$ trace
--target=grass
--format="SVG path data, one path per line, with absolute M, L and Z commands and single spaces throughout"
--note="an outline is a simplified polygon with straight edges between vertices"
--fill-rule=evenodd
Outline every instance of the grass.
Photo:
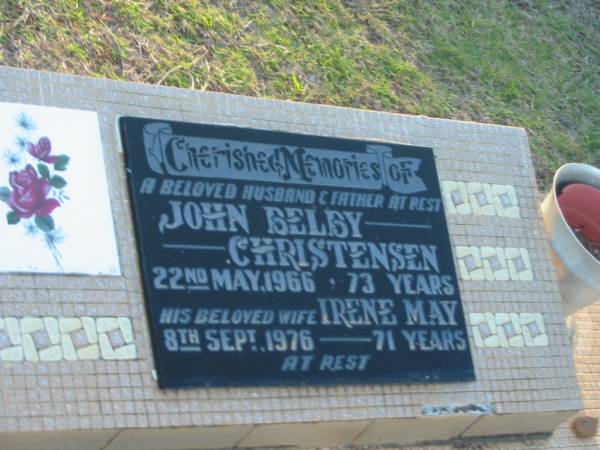
M 0 64 L 258 96 L 522 126 L 528 128 L 541 187 L 547 186 L 553 170 L 568 160 L 598 164 L 600 147 L 600 5 L 597 0 L 449 0 L 445 1 L 355 0 L 252 1 L 244 0 L 2 0 L 0 7 Z

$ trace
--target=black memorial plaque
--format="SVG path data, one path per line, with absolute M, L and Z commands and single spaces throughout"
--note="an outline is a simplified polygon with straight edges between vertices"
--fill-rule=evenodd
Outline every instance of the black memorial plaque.
M 126 157 L 148 311 L 160 387 L 271 385 L 310 385 L 366 383 L 433 382 L 475 379 L 437 174 L 432 149 L 381 142 L 341 139 L 231 127 L 173 122 L 127 117 L 120 122 Z

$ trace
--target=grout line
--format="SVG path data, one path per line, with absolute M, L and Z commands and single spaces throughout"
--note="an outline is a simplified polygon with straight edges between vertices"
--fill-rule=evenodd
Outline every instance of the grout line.
M 350 441 L 350 444 L 352 444 L 361 437 L 370 429 L 374 426 L 375 422 L 375 420 L 371 420 L 369 424 L 360 432 Z
M 112 436 L 100 450 L 106 450 L 116 439 L 121 433 L 124 430 L 122 429 L 118 429 L 114 436 Z
M 253 430 L 257 428 L 257 425 L 255 424 L 250 427 L 250 429 L 233 445 L 232 449 L 236 449 L 241 443 Z
M 483 419 L 484 415 L 479 415 L 476 419 L 461 432 L 457 435 L 457 438 L 462 438 L 464 434 L 482 419 Z

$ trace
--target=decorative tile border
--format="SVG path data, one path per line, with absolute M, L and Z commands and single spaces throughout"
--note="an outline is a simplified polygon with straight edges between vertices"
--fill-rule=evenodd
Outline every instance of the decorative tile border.
M 458 262 L 458 266 L 461 278 L 468 281 L 533 281 L 533 273 L 528 250 L 524 248 L 515 248 L 464 246 L 455 246 L 455 252 Z
M 496 216 L 514 218 L 519 218 L 520 215 L 516 193 L 514 186 L 508 185 L 493 184 L 474 182 L 450 181 L 442 181 L 442 191 L 446 210 L 451 214 Z
M 91 360 L 128 360 L 137 358 L 137 352 L 134 340 L 132 324 L 130 318 L 124 317 L 0 317 L 0 362 L 13 362 L 24 361 L 37 362 Z
M 542 313 L 471 313 L 469 316 L 472 333 L 476 346 L 482 348 L 514 348 L 544 346 L 548 346 L 549 342 L 546 330 L 544 319 Z

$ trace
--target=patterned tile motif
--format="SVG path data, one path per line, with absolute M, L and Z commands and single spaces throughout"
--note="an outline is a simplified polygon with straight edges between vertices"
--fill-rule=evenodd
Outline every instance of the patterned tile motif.
M 471 313 L 469 316 L 472 334 L 476 346 L 482 348 L 514 348 L 544 346 L 550 345 L 547 337 L 544 319 L 542 313 Z
M 125 317 L 103 317 L 99 318 L 83 317 L 0 317 L 0 362 L 14 362 L 23 361 L 36 362 L 94 360 L 126 360 L 137 359 L 137 350 L 134 341 L 132 324 L 130 319 Z
M 511 218 L 520 218 L 520 215 L 515 187 L 511 185 L 494 184 L 475 182 L 449 181 L 442 181 L 442 188 L 446 211 L 451 214 L 487 216 L 495 216 Z
M 461 278 L 467 281 L 533 281 L 533 273 L 528 250 L 524 248 L 480 247 L 475 246 L 455 246 L 455 252 L 458 262 L 458 266 Z

